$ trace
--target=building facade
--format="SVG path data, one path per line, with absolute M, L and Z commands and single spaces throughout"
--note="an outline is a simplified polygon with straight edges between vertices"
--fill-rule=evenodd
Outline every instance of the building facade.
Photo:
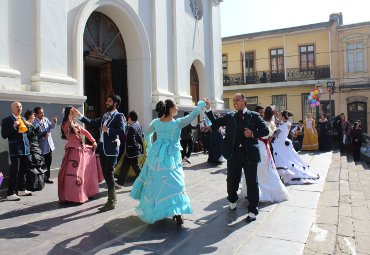
M 73 105 L 84 111 L 87 116 L 96 117 L 104 112 L 106 96 L 113 92 L 121 95 L 123 101 L 120 110 L 126 114 L 133 109 L 139 112 L 139 121 L 146 127 L 153 117 L 153 109 L 158 100 L 170 98 L 176 101 L 180 109 L 190 109 L 201 97 L 209 97 L 215 109 L 223 109 L 222 90 L 220 12 L 220 0 L 178 0 L 174 1 L 158 0 L 147 1 L 140 0 L 1 0 L 0 8 L 0 118 L 10 115 L 10 103 L 15 100 L 21 101 L 24 109 L 32 109 L 36 106 L 43 106 L 47 117 L 59 116 L 59 125 L 62 118 L 62 108 L 68 105 Z M 64 144 L 60 139 L 60 125 L 52 132 L 56 145 L 56 151 L 52 168 L 59 168 L 64 152 Z M 2 170 L 6 175 L 8 168 L 8 146 L 6 140 L 0 138 L 0 158 Z
M 370 129 L 369 115 L 370 113 L 370 106 L 368 102 L 370 95 L 370 56 L 369 52 L 370 44 L 370 22 L 366 22 L 347 25 L 343 25 L 334 21 L 330 29 L 331 42 L 330 46 L 332 54 L 331 55 L 332 78 L 335 82 L 335 87 L 333 97 L 335 101 L 335 105 L 336 113 L 344 113 L 347 119 L 353 122 L 359 120 L 361 121 L 363 130 L 367 133 Z M 338 20 L 341 20 L 340 15 Z
M 330 21 L 321 23 L 242 35 L 223 38 L 223 75 L 225 108 L 232 108 L 232 97 L 237 92 L 244 93 L 247 98 L 248 108 L 253 110 L 256 105 L 275 105 L 278 111 L 288 109 L 294 113 L 294 123 L 304 118 L 307 112 L 315 111 L 320 109 L 311 109 L 307 102 L 307 96 L 320 83 L 326 83 L 325 79 L 330 79 L 329 29 Z M 326 102 L 322 102 L 321 108 L 325 107 Z
M 236 92 L 241 92 L 246 94 L 249 106 L 252 110 L 256 105 L 276 105 L 278 110 L 288 109 L 293 112 L 295 122 L 305 118 L 306 112 L 311 112 L 318 118 L 320 112 L 324 112 L 329 117 L 331 108 L 332 118 L 343 112 L 351 122 L 361 120 L 364 131 L 370 130 L 370 123 L 368 117 L 370 110 L 368 100 L 370 93 L 370 68 L 369 64 L 370 58 L 369 52 L 370 22 L 347 25 L 343 25 L 343 18 L 342 13 L 330 15 L 329 21 L 315 24 L 223 38 L 223 60 L 224 94 L 225 108 L 233 108 L 231 104 L 232 95 Z M 320 107 L 311 108 L 308 104 L 307 95 L 316 88 L 320 88 L 323 93 L 320 98 Z M 327 85 L 328 81 L 335 81 L 333 93 L 329 96 Z

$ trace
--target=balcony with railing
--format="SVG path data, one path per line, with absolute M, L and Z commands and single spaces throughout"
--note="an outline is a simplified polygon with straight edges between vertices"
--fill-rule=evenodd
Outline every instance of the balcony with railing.
M 297 81 L 312 80 L 325 79 L 330 78 L 330 66 L 317 66 L 310 68 L 287 68 L 286 73 L 286 78 L 284 70 L 280 71 L 270 71 L 272 70 L 264 71 L 258 71 L 254 72 L 246 73 L 244 78 L 243 73 L 227 74 L 223 76 L 223 82 L 224 86 L 253 84 L 268 83 L 280 82 L 289 81 Z

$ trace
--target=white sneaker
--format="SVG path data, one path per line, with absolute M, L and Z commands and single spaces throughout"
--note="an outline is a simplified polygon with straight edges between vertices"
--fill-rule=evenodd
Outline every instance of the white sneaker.
M 14 194 L 12 195 L 7 196 L 7 199 L 5 200 L 12 201 L 19 201 L 20 199 L 20 197 L 18 195 Z
M 237 206 L 237 201 L 234 203 L 229 202 L 229 206 L 230 210 L 235 210 Z
M 26 190 L 22 191 L 18 191 L 18 195 L 21 196 L 32 196 L 32 193 L 30 191 Z
M 191 162 L 188 157 L 184 156 L 184 159 L 187 163 L 191 164 Z

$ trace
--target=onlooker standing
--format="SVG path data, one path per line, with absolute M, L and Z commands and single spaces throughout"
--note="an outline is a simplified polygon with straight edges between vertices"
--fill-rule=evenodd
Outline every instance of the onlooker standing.
M 50 168 L 52 160 L 52 152 L 55 148 L 51 134 L 51 129 L 55 128 L 57 122 L 57 118 L 55 116 L 52 120 L 52 122 L 46 117 L 44 115 L 44 111 L 43 107 L 36 107 L 35 106 L 34 111 L 36 115 L 35 123 L 33 123 L 37 126 L 40 126 L 39 134 L 39 144 L 41 151 L 42 154 L 45 160 L 47 171 L 45 174 L 45 183 L 49 183 L 52 184 L 53 182 L 50 178 Z
M 193 137 L 192 130 L 197 129 L 197 126 L 193 126 L 190 122 L 190 124 L 184 127 L 181 131 L 181 135 L 180 137 L 181 139 L 180 143 L 182 148 L 181 152 L 182 156 L 182 159 L 191 164 L 190 157 L 194 147 Z M 189 113 L 188 111 L 187 111 L 184 112 L 184 117 L 190 114 Z
M 20 197 L 17 195 L 25 196 L 29 196 L 33 194 L 25 189 L 26 180 L 27 162 L 27 157 L 30 153 L 30 147 L 28 137 L 27 139 L 28 124 L 25 119 L 21 117 L 22 110 L 22 106 L 20 102 L 12 102 L 11 107 L 12 115 L 3 119 L 1 127 L 1 134 L 4 139 L 8 139 L 9 150 L 10 160 L 11 161 L 9 177 L 9 184 L 7 194 L 7 200 L 14 201 L 20 200 Z M 18 195 L 15 193 L 18 189 Z
M 332 148 L 330 137 L 330 124 L 328 120 L 326 119 L 325 114 L 326 113 L 322 112 L 318 123 L 319 143 L 319 150 L 322 151 L 330 151 Z
M 339 138 L 340 150 L 341 153 L 345 153 L 347 150 L 347 146 L 349 142 L 349 123 L 345 120 L 345 116 L 344 113 L 341 113 L 340 115 L 340 119 L 338 133 Z
M 138 177 L 141 171 L 141 169 L 138 160 L 139 156 L 144 153 L 144 147 L 142 137 L 143 134 L 142 127 L 138 121 L 138 114 L 135 110 L 128 113 L 127 124 L 127 128 L 126 141 L 125 152 L 122 157 L 124 157 L 123 162 L 121 169 L 119 173 L 118 179 L 115 185 L 117 188 L 121 188 L 123 186 L 131 166 Z
M 360 160 L 360 149 L 363 141 L 361 125 L 360 125 L 359 121 L 356 121 L 354 124 L 353 128 L 350 133 L 352 140 L 353 157 L 355 162 L 361 161 Z

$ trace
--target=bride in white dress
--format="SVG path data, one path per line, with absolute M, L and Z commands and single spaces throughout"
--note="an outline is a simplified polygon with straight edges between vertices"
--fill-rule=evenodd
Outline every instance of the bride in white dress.
M 270 149 L 270 144 L 269 139 L 273 134 L 276 128 L 275 124 L 272 120 L 273 114 L 273 110 L 271 106 L 267 106 L 265 110 L 264 119 L 270 131 L 269 135 L 258 140 L 260 156 L 261 160 L 258 164 L 257 172 L 259 189 L 259 197 L 260 202 L 280 202 L 288 200 L 288 192 L 286 188 L 282 182 L 275 166 L 273 158 Z M 247 197 L 247 193 L 245 176 L 243 172 L 242 177 L 242 196 Z
M 279 174 L 283 180 L 284 184 L 302 184 L 315 183 L 319 179 L 319 175 L 312 172 L 309 165 L 305 163 L 294 149 L 291 140 L 287 138 L 288 136 L 291 125 L 289 121 L 289 117 L 293 115 L 288 111 L 282 111 L 282 118 L 283 122 L 278 126 L 278 130 L 280 130 L 280 132 L 272 144 L 273 148 L 273 155 L 275 160 L 275 164 Z

